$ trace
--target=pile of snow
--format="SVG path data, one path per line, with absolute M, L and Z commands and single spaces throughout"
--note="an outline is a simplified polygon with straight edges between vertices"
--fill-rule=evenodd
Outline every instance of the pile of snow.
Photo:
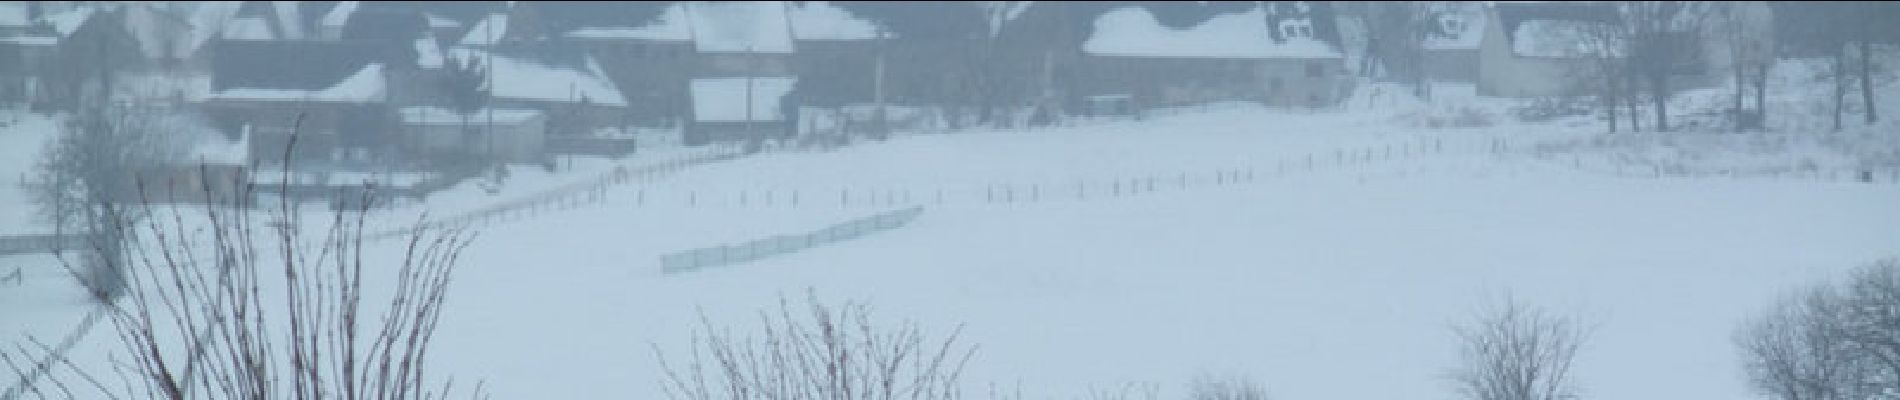
M 739 77 L 735 78 L 703 78 L 691 80 L 689 87 L 692 100 L 695 121 L 710 122 L 779 121 L 783 118 L 779 108 L 782 97 L 791 91 L 798 79 L 790 77 Z
M 690 25 L 696 50 L 705 53 L 792 53 L 794 48 L 785 3 L 773 1 L 738 1 L 734 2 L 693 2 L 690 7 Z
M 1276 44 L 1269 33 L 1264 11 L 1257 7 L 1247 12 L 1218 15 L 1197 26 L 1179 30 L 1165 27 L 1144 7 L 1123 7 L 1106 12 L 1094 22 L 1094 34 L 1083 44 L 1083 50 L 1089 54 L 1109 56 L 1153 57 L 1261 58 L 1341 58 L 1340 50 L 1311 37 L 1291 38 Z
M 878 38 L 879 28 L 872 22 L 858 17 L 828 1 L 811 1 L 791 6 L 790 13 L 792 31 L 795 38 L 801 40 L 865 40 Z
M 386 99 L 387 89 L 384 76 L 382 72 L 383 67 L 380 63 L 365 65 L 362 69 L 328 88 L 313 90 L 242 88 L 234 88 L 213 93 L 208 97 L 212 100 L 249 101 L 298 101 L 360 103 L 380 102 Z

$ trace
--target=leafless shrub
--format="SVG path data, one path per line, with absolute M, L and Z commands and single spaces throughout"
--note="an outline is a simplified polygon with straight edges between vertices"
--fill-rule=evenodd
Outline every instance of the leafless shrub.
M 1159 385 L 1149 382 L 1127 382 L 1106 387 L 1091 385 L 1087 393 L 1080 399 L 1087 400 L 1154 400 L 1159 399 Z
M 1763 315 L 1747 323 L 1735 336 L 1751 386 L 1761 393 L 1777 400 L 1832 400 L 1888 398 L 1900 393 L 1900 260 L 1887 259 L 1854 271 L 1844 285 L 1819 284 L 1803 289 L 1798 295 L 1782 299 Z
M 1193 379 L 1188 386 L 1188 399 L 1193 400 L 1264 400 L 1268 398 L 1264 387 L 1251 379 L 1243 376 L 1237 376 L 1218 377 L 1213 375 L 1203 374 Z
M 354 209 L 333 211 L 327 218 L 308 221 L 286 198 L 273 205 L 254 204 L 255 186 L 235 183 L 236 196 L 216 192 L 203 184 L 204 207 L 152 208 L 137 218 L 107 215 L 112 236 L 123 237 L 123 257 L 60 257 L 70 270 L 82 263 L 105 263 L 124 274 L 124 297 L 100 305 L 105 319 L 116 334 L 126 359 L 115 360 L 108 374 L 73 364 L 52 348 L 16 349 L 18 354 L 42 356 L 29 369 L 24 357 L 5 357 L 0 361 L 22 379 L 18 392 L 69 398 L 88 389 L 98 393 L 84 397 L 179 399 L 202 397 L 226 399 L 400 399 L 445 398 L 453 389 L 453 380 L 437 385 L 425 361 L 445 302 L 450 277 L 472 236 L 459 229 L 429 230 L 418 224 L 405 236 L 400 260 L 377 260 L 365 252 L 368 214 L 374 197 L 366 189 Z M 68 368 L 38 380 L 39 371 L 57 363 Z M 121 378 L 123 389 L 108 386 L 98 376 Z
M 1519 303 L 1507 295 L 1502 301 L 1482 307 L 1475 319 L 1453 328 L 1461 343 L 1461 364 L 1451 372 L 1450 377 L 1459 393 L 1467 400 L 1564 400 L 1576 397 L 1571 370 L 1577 351 L 1584 341 L 1586 334 L 1575 318 L 1551 314 L 1541 309 Z
M 977 349 L 957 344 L 960 327 L 942 339 L 926 339 L 924 332 L 913 323 L 906 322 L 889 329 L 872 323 L 869 306 L 849 302 L 837 307 L 820 304 L 815 294 L 808 293 L 808 304 L 802 314 L 781 297 L 778 313 L 760 312 L 760 336 L 735 337 L 726 329 L 716 329 L 705 316 L 701 317 L 702 331 L 695 336 L 689 363 L 675 369 L 655 344 L 654 350 L 666 372 L 661 381 L 668 398 L 686 400 L 735 399 L 833 399 L 838 400 L 883 399 L 941 400 L 961 398 L 960 376 L 964 366 Z

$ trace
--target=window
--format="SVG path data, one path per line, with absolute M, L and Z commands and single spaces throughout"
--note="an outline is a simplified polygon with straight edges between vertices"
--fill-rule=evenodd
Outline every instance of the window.
M 1312 38 L 1312 32 L 1311 21 L 1304 19 L 1288 19 L 1281 21 L 1280 26 L 1283 37 L 1287 39 L 1302 38 Z
M 1319 78 L 1325 76 L 1325 66 L 1319 62 L 1308 62 L 1306 65 L 1306 76 L 1310 78 Z
M 1448 36 L 1452 38 L 1458 37 L 1465 29 L 1465 23 L 1460 17 L 1454 16 L 1446 16 L 1440 19 L 1442 31 Z

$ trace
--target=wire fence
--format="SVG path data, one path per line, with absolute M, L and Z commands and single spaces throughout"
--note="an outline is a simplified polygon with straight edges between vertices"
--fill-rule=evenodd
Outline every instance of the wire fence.
M 812 248 L 854 239 L 868 235 L 905 226 L 924 212 L 920 205 L 907 208 L 885 212 L 836 224 L 807 233 L 780 235 L 733 244 L 726 244 L 665 254 L 660 257 L 661 270 L 665 275 L 697 271 L 706 268 L 736 264 L 793 253 Z
M 1098 200 L 1213 187 L 1253 184 L 1272 178 L 1330 171 L 1343 171 L 1366 165 L 1454 153 L 1509 152 L 1514 146 L 1508 140 L 1484 138 L 1435 138 L 1423 137 L 1390 143 L 1338 148 L 1328 151 L 1303 153 L 1222 167 L 1097 178 L 964 184 L 915 184 L 782 187 L 697 187 L 640 188 L 621 195 L 632 197 L 615 203 L 615 207 L 753 208 L 824 208 L 837 209 L 884 208 L 913 205 L 989 204 L 998 205 Z
M 467 212 L 444 217 L 432 218 L 422 224 L 421 228 L 437 228 L 491 223 L 505 219 L 516 219 L 552 210 L 567 209 L 603 201 L 608 188 L 629 183 L 649 181 L 674 174 L 694 166 L 735 159 L 744 155 L 736 150 L 725 148 L 716 148 L 705 152 L 669 159 L 656 163 L 634 167 L 620 166 L 593 179 L 544 190 L 512 200 L 502 202 Z M 382 231 L 367 236 L 372 241 L 400 237 L 416 228 L 412 227 Z
M 1532 151 L 1529 158 L 1542 163 L 1595 175 L 1634 179 L 1753 179 L 1786 180 L 1833 183 L 1900 184 L 1900 165 L 1875 165 L 1822 167 L 1818 166 L 1746 166 L 1700 167 L 1677 164 L 1667 165 L 1648 161 L 1618 157 L 1607 157 L 1575 152 L 1568 153 Z

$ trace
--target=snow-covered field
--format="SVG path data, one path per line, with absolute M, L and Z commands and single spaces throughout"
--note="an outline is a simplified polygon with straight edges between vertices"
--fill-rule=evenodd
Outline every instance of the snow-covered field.
M 1610 399 L 1749 398 L 1729 337 L 1738 324 L 1790 288 L 1900 251 L 1900 185 L 1754 179 L 1614 179 L 1531 158 L 1527 143 L 1586 138 L 1598 128 L 1512 124 L 1467 129 L 1417 130 L 1399 112 L 1300 113 L 1227 106 L 1150 120 L 1049 129 L 909 136 L 827 152 L 779 152 L 697 167 L 652 183 L 611 186 L 599 203 L 488 225 L 464 257 L 433 352 L 437 372 L 483 381 L 496 398 L 660 398 L 660 370 L 651 345 L 676 356 L 686 350 L 701 308 L 715 323 L 749 327 L 758 311 L 812 288 L 826 301 L 863 300 L 883 318 L 915 320 L 938 334 L 964 323 L 964 340 L 982 347 L 964 376 L 974 397 L 990 383 L 1022 387 L 1025 398 L 1075 398 L 1093 387 L 1140 381 L 1159 383 L 1170 398 L 1197 372 L 1249 374 L 1280 399 L 1455 398 L 1441 374 L 1454 362 L 1456 345 L 1448 327 L 1498 291 L 1584 317 L 1596 327 L 1576 366 L 1585 397 Z M 902 229 L 774 258 L 673 276 L 659 272 L 660 254 L 813 229 L 909 204 L 923 204 L 924 214 Z M 1036 202 L 982 202 L 980 190 L 997 185 L 1089 185 L 1142 177 L 1163 177 L 1162 189 L 1135 196 L 1056 196 Z M 795 189 L 826 193 L 912 189 L 912 201 L 844 206 L 835 201 L 737 205 L 732 194 Z M 1335 162 L 1335 150 L 1407 149 L 1441 141 L 1447 150 L 1375 157 L 1377 162 Z M 73 356 L 98 362 L 114 342 L 96 331 Z M 0 315 L 4 327 L 77 321 L 77 312 L 63 319 Z M 1316 155 L 1318 167 L 1267 174 L 1281 162 Z M 1252 167 L 1252 179 L 1217 183 L 1211 173 Z M 466 190 L 441 202 L 467 208 L 487 194 Z M 941 203 L 920 194 L 936 188 L 969 195 Z M 707 202 L 655 201 L 682 193 L 706 194 Z M 1486 146 L 1501 137 L 1518 145 L 1497 155 Z M 1193 173 L 1194 184 L 1175 188 L 1165 178 Z

